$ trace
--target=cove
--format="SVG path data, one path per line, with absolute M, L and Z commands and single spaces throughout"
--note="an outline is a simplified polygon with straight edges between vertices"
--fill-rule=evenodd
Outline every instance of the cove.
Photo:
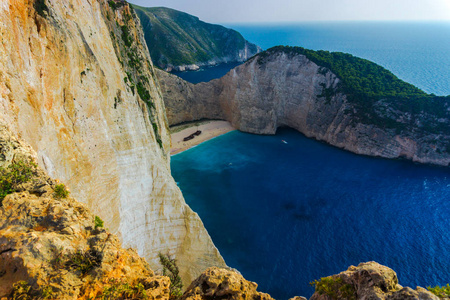
M 275 136 L 260 136 L 234 131 L 172 157 L 172 173 L 191 208 L 199 214 L 214 242 L 229 266 L 238 269 L 246 279 L 257 282 L 261 291 L 269 293 L 276 299 L 286 299 L 296 295 L 311 296 L 314 289 L 308 284 L 315 279 L 335 274 L 361 262 L 374 260 L 396 270 L 401 286 L 416 286 L 443 285 L 449 282 L 450 256 L 450 169 L 415 164 L 409 161 L 389 160 L 356 155 L 307 138 L 292 129 L 280 129 Z

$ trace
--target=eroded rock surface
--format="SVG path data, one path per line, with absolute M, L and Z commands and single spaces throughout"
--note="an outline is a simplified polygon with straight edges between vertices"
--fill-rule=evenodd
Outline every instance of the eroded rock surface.
M 113 294 L 112 290 L 118 291 L 121 287 L 128 286 L 132 290 L 144 292 L 152 299 L 168 299 L 170 281 L 167 277 L 155 275 L 146 261 L 131 249 L 123 250 L 119 239 L 95 222 L 95 217 L 88 208 L 71 197 L 59 197 L 55 190 L 58 182 L 46 175 L 44 171 L 34 164 L 37 156 L 29 146 L 13 137 L 6 127 L 0 125 L 0 166 L 5 169 L 20 162 L 30 166 L 33 175 L 26 182 L 13 185 L 13 192 L 0 201 L 0 298 L 5 297 L 17 299 L 94 299 L 109 295 L 118 297 L 119 293 Z M 22 283 L 22 292 L 18 287 Z
M 302 54 L 285 53 L 283 50 L 270 52 L 262 59 L 257 56 L 232 70 L 223 77 L 206 83 L 191 84 L 173 75 L 158 70 L 158 75 L 164 96 L 168 119 L 170 125 L 201 119 L 220 119 L 230 121 L 232 126 L 242 131 L 259 134 L 274 134 L 279 127 L 286 126 L 293 128 L 307 136 L 359 154 L 389 158 L 405 158 L 413 161 L 448 166 L 450 162 L 450 134 L 447 130 L 440 132 L 435 132 L 426 128 L 422 123 L 429 123 L 434 127 L 450 128 L 450 119 L 438 119 L 431 114 L 420 112 L 413 116 L 407 111 L 395 110 L 386 102 L 381 99 L 374 105 L 373 115 L 391 122 L 396 122 L 407 129 L 400 130 L 379 124 L 366 123 L 358 121 L 364 112 L 358 112 L 357 108 L 339 88 L 340 79 L 328 69 L 317 65 Z M 412 119 L 416 120 L 417 124 L 409 124 Z
M 30 1 L 2 0 L 0 6 L 0 119 L 14 134 L 30 144 L 37 154 L 37 163 L 53 178 L 57 178 L 68 185 L 74 198 L 84 203 L 105 221 L 106 226 L 119 237 L 125 247 L 132 247 L 145 257 L 154 269 L 158 268 L 158 251 L 177 257 L 184 282 L 188 283 L 209 266 L 226 266 L 197 215 L 186 205 L 181 193 L 170 173 L 169 158 L 170 141 L 164 105 L 138 19 L 125 1 L 87 0 L 34 0 Z
M 273 300 L 270 295 L 263 293 L 257 291 L 257 284 L 246 280 L 239 274 L 234 271 L 213 267 L 203 272 L 196 280 L 192 282 L 183 295 L 181 299 L 184 300 L 203 300 L 218 299 L 241 300 Z
M 387 299 L 429 299 L 438 300 L 439 298 L 424 288 L 418 287 L 414 290 L 408 287 L 403 287 L 398 284 L 398 279 L 396 274 L 392 269 L 374 262 L 361 263 L 357 267 L 351 265 L 348 270 L 321 280 L 326 282 L 319 291 L 316 283 L 316 291 L 310 299 L 315 300 L 348 299 Z

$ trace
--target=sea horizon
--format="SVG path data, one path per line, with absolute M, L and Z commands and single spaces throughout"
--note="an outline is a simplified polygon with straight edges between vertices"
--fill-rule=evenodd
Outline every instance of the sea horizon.
M 265 50 L 274 46 L 282 45 L 289 46 L 299 46 L 307 49 L 349 53 L 355 56 L 369 60 L 378 64 L 389 70 L 401 79 L 416 86 L 428 93 L 443 96 L 450 95 L 450 31 L 450 21 L 400 21 L 396 22 L 390 21 L 304 21 L 306 22 L 237 24 L 227 23 L 226 27 L 231 28 L 241 33 L 244 38 Z M 235 65 L 221 65 L 216 68 L 206 68 L 196 72 L 175 73 L 180 77 L 193 83 L 206 81 L 223 76 Z

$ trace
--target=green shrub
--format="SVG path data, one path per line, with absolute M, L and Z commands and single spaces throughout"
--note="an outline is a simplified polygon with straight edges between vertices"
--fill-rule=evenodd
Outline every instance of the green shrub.
M 25 183 L 31 179 L 34 173 L 36 166 L 34 163 L 26 163 L 22 161 L 12 163 L 12 164 L 5 168 L 0 167 L 0 207 L 2 201 L 6 195 L 13 193 L 20 184 Z
M 437 286 L 433 287 L 429 286 L 426 288 L 431 292 L 437 296 L 442 298 L 446 297 L 450 297 L 450 284 L 445 285 L 447 286 Z
M 54 296 L 53 288 L 50 286 L 45 286 L 44 288 L 43 286 L 41 293 L 41 298 L 39 299 L 44 299 L 44 300 L 48 299 L 52 299 L 56 298 Z
M 100 217 L 96 216 L 95 215 L 94 221 L 95 229 L 102 228 L 104 227 L 104 222 Z
M 149 91 L 148 91 L 142 83 L 143 82 L 138 82 L 137 86 L 137 90 L 140 97 L 143 101 L 148 102 L 151 98 Z
M 349 300 L 356 299 L 356 290 L 354 286 L 349 284 L 345 284 L 341 278 L 336 276 L 332 276 L 328 277 L 324 277 L 319 280 L 315 280 L 309 284 L 315 287 L 315 291 L 322 295 L 324 294 L 328 296 L 333 299 L 347 299 Z
M 156 140 L 160 148 L 162 149 L 163 147 L 161 138 L 157 137 Z
M 25 281 L 19 281 L 13 284 L 13 289 L 9 299 L 18 300 L 28 300 L 37 299 L 41 300 L 54 299 L 54 293 L 52 287 L 48 286 L 44 286 L 41 290 L 37 290 L 33 289 L 29 283 Z
M 354 120 L 366 124 L 372 124 L 378 127 L 396 129 L 398 133 L 412 124 L 405 124 L 387 116 L 377 115 L 376 105 L 383 101 L 383 105 L 388 105 L 393 111 L 398 110 L 412 115 L 413 120 L 420 117 L 422 121 L 421 129 L 425 131 L 438 132 L 448 132 L 450 126 L 432 121 L 440 118 L 449 119 L 450 96 L 444 97 L 426 93 L 413 85 L 401 80 L 388 70 L 368 60 L 359 58 L 347 53 L 310 50 L 300 47 L 276 46 L 256 55 L 257 63 L 262 66 L 271 55 L 281 52 L 291 57 L 298 55 L 303 55 L 319 66 L 318 74 L 326 74 L 327 69 L 331 71 L 341 80 L 335 90 L 329 90 L 324 87 L 322 94 L 318 97 L 325 97 L 327 103 L 335 93 L 343 93 L 347 96 L 347 100 L 353 104 L 356 111 Z M 423 113 L 433 116 L 431 121 L 422 118 Z
M 182 295 L 182 291 L 183 285 L 181 279 L 179 275 L 179 270 L 176 264 L 176 260 L 168 255 L 165 255 L 159 252 L 159 259 L 161 264 L 163 268 L 163 275 L 169 277 L 171 281 L 170 290 L 170 299 L 179 299 Z
M 81 272 L 82 275 L 85 275 L 93 269 L 99 266 L 102 260 L 102 257 L 100 252 L 91 249 L 85 252 L 80 251 L 76 251 L 76 252 L 68 256 L 68 258 L 65 264 L 67 268 Z
M 113 278 L 108 285 L 104 287 L 101 295 L 97 296 L 97 299 L 108 300 L 136 299 L 150 299 L 147 295 L 144 287 L 140 282 L 135 285 L 131 285 L 128 283 L 124 283 L 119 281 Z
M 59 199 L 63 198 L 67 198 L 70 192 L 69 192 L 64 184 L 57 184 L 54 189 L 54 197 Z
M 108 3 L 110 7 L 114 10 L 118 9 L 117 8 L 117 3 L 116 5 L 115 1 L 109 0 Z
M 127 25 L 123 25 L 122 27 L 121 25 L 122 33 L 122 38 L 124 42 L 124 44 L 128 47 L 130 47 L 132 44 L 132 39 L 129 33 L 129 29 L 128 29 Z
M 11 294 L 12 299 L 15 300 L 24 300 L 33 299 L 33 297 L 31 291 L 31 286 L 25 281 L 19 281 L 13 284 L 13 290 Z

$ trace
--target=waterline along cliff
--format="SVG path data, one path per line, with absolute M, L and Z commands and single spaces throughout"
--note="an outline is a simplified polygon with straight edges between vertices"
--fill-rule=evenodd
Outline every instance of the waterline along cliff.
M 279 127 L 286 126 L 296 129 L 307 136 L 359 154 L 389 158 L 405 158 L 417 162 L 448 166 L 450 162 L 450 97 L 439 97 L 428 95 L 415 87 L 400 80 L 388 71 L 373 63 L 347 54 L 322 51 L 312 51 L 297 47 L 274 47 L 250 59 L 244 64 L 235 68 L 222 78 L 205 83 L 191 84 L 173 75 L 158 70 L 169 122 L 170 125 L 201 119 L 220 119 L 229 121 L 236 128 L 242 131 L 259 134 L 274 134 Z
M 164 105 L 137 16 L 126 2 L 99 0 L 29 1 L 7 0 L 0 3 L 0 31 L 2 38 L 0 46 L 0 119 L 14 134 L 30 144 L 37 154 L 37 163 L 52 177 L 66 183 L 74 197 L 84 203 L 105 221 L 105 226 L 118 235 L 124 247 L 132 247 L 148 260 L 152 268 L 157 269 L 158 251 L 172 255 L 178 259 L 183 279 L 187 284 L 207 267 L 225 265 L 198 216 L 186 205 L 179 189 L 170 174 L 169 159 L 170 141 Z

